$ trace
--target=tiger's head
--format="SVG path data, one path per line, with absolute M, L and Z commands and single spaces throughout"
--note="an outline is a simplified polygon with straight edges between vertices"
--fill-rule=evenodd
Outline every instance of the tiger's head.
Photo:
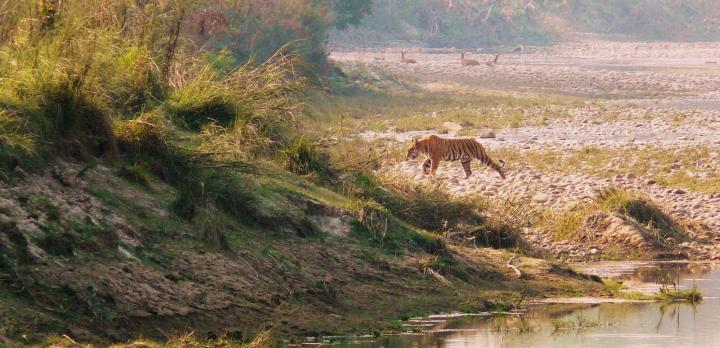
M 410 147 L 408 148 L 407 153 L 406 159 L 408 160 L 415 159 L 417 158 L 420 152 L 420 143 L 417 138 L 414 138 Z

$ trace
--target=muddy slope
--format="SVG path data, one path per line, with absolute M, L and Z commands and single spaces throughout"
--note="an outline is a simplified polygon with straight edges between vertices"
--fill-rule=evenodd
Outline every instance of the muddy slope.
M 83 341 L 121 341 L 140 336 L 162 338 L 190 331 L 210 336 L 230 335 L 248 337 L 263 327 L 273 327 L 278 335 L 291 337 L 321 333 L 343 333 L 387 325 L 387 320 L 407 314 L 466 308 L 484 309 L 483 290 L 523 291 L 530 297 L 602 292 L 600 285 L 545 261 L 521 258 L 513 262 L 524 272 L 521 279 L 506 264 L 511 252 L 449 245 L 441 252 L 446 262 L 434 272 L 420 266 L 428 254 L 415 248 L 389 251 L 367 241 L 367 237 L 355 232 L 355 214 L 298 192 L 291 193 L 295 208 L 304 210 L 304 224 L 285 224 L 286 216 L 267 216 L 277 220 L 277 227 L 246 225 L 235 217 L 223 216 L 220 223 L 226 247 L 212 248 L 201 238 L 210 220 L 201 217 L 192 222 L 181 220 L 170 209 L 176 193 L 157 180 L 144 187 L 117 177 L 116 170 L 100 165 L 89 168 L 63 162 L 43 175 L 25 175 L 13 184 L 0 186 L 0 219 L 2 226 L 0 233 L 0 337 L 15 343 L 35 343 L 50 333 L 64 334 Z M 287 226 L 311 226 L 312 234 L 306 229 Z

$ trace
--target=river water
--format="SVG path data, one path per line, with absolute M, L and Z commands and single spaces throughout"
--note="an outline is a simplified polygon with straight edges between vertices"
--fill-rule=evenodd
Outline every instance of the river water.
M 633 289 L 649 291 L 658 290 L 661 284 L 679 283 L 682 288 L 697 286 L 703 295 L 703 302 L 698 305 L 648 302 L 636 303 L 567 303 L 533 306 L 524 314 L 498 315 L 481 315 L 451 318 L 443 317 L 419 318 L 409 321 L 407 325 L 413 325 L 423 331 L 418 333 L 387 336 L 363 341 L 359 339 L 341 344 L 354 347 L 384 348 L 459 347 L 600 347 L 604 348 L 647 347 L 720 347 L 720 265 L 705 263 L 675 263 L 609 262 L 578 267 L 584 272 L 619 279 Z

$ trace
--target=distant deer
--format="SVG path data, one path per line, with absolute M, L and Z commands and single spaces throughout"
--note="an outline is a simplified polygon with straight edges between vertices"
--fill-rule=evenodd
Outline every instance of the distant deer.
M 461 62 L 462 66 L 479 66 L 480 64 L 477 60 L 469 59 L 465 59 L 465 52 L 461 52 Z
M 416 61 L 416 60 L 407 58 L 406 60 L 405 55 L 405 51 L 401 51 L 401 63 L 412 64 L 418 63 Z
M 490 61 L 487 61 L 485 64 L 489 67 L 495 67 L 493 66 L 497 65 L 500 54 L 496 54 L 494 60 Z

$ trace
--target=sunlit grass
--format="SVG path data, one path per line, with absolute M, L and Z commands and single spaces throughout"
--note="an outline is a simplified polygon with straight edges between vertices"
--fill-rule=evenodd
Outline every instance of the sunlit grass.
M 639 194 L 634 192 L 615 190 L 607 190 L 602 192 L 591 202 L 574 206 L 564 211 L 556 212 L 547 210 L 545 218 L 540 220 L 539 227 L 543 229 L 551 231 L 557 240 L 593 240 L 596 229 L 602 228 L 602 224 L 607 222 L 611 216 L 616 216 L 636 223 L 653 235 L 658 242 L 663 243 L 667 238 L 671 237 L 679 241 L 688 239 L 687 233 L 684 227 L 651 201 Z
M 410 92 L 379 91 L 363 93 L 352 96 L 337 96 L 330 98 L 319 95 L 313 95 L 309 104 L 309 112 L 312 117 L 310 122 L 321 126 L 323 130 L 340 134 L 352 134 L 362 129 L 380 131 L 392 129 L 403 131 L 418 130 L 441 129 L 444 122 L 455 122 L 466 128 L 512 128 L 543 125 L 550 118 L 570 117 L 570 109 L 585 106 L 585 101 L 569 97 L 550 97 L 530 95 L 519 95 L 487 91 L 465 92 L 461 91 L 443 92 L 421 90 Z

